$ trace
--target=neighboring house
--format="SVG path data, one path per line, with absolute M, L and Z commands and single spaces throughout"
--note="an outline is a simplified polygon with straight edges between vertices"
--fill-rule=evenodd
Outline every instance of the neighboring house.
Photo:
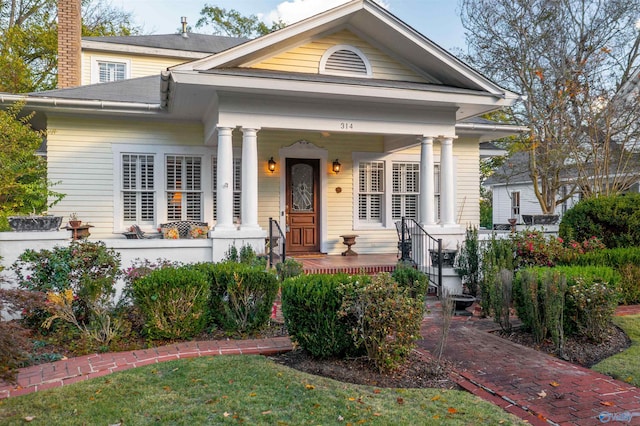
M 252 41 L 191 34 L 84 39 L 80 73 L 74 76 L 77 86 L 22 96 L 4 94 L 0 100 L 4 106 L 21 99 L 39 116 L 39 126 L 48 128 L 47 153 L 49 180 L 60 182 L 55 189 L 67 195 L 50 213 L 68 216 L 72 211 L 93 225 L 90 238 L 104 240 L 122 250 L 137 248 L 139 257 L 155 258 L 167 255 L 178 246 L 193 259 L 219 260 L 231 245 L 250 244 L 261 253 L 271 217 L 286 230 L 287 253 L 339 253 L 344 250 L 340 235 L 357 234 L 358 253 L 396 253 L 397 245 L 395 222 L 404 216 L 417 219 L 426 230 L 452 248 L 463 237 L 466 226 L 479 223 L 479 144 L 525 130 L 521 127 L 500 125 L 476 117 L 513 104 L 519 96 L 501 88 L 372 1 L 355 0 Z M 204 221 L 213 227 L 207 240 L 125 240 L 122 234 L 135 224 L 152 233 L 160 224 L 178 220 Z M 340 172 L 334 172 L 333 162 L 341 164 Z

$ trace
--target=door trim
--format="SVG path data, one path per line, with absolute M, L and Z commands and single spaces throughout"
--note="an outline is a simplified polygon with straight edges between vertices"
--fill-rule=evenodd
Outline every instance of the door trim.
M 328 185 L 327 178 L 328 174 L 327 170 L 328 150 L 319 147 L 308 141 L 301 139 L 289 146 L 280 148 L 279 150 L 280 178 L 280 201 L 279 222 L 284 231 L 286 224 L 285 218 L 286 196 L 286 175 L 285 171 L 286 157 L 297 158 L 319 159 L 319 200 L 318 202 L 320 210 L 319 221 L 320 230 L 319 234 L 320 244 L 320 252 L 324 253 L 328 253 L 327 234 L 327 189 Z

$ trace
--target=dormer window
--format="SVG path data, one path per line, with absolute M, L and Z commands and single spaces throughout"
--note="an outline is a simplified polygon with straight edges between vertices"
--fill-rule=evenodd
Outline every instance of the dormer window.
M 362 51 L 352 46 L 346 45 L 336 45 L 327 50 L 322 57 L 319 70 L 320 74 L 324 74 L 359 77 L 371 77 L 372 73 L 371 66 L 368 60 Z

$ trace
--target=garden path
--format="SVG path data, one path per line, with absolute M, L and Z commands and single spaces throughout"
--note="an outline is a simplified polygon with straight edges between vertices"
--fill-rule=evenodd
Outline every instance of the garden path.
M 612 421 L 640 425 L 640 417 L 633 417 L 633 413 L 640 413 L 640 389 L 623 382 L 615 380 L 594 371 L 574 365 L 486 332 L 495 327 L 491 320 L 472 317 L 453 317 L 444 357 L 456 364 L 455 378 L 462 387 L 475 394 L 536 425 L 556 424 L 563 425 L 595 425 Z M 17 386 L 0 384 L 0 399 L 65 385 L 144 365 L 172 360 L 204 356 L 232 354 L 260 354 L 267 355 L 292 350 L 292 345 L 288 337 L 265 339 L 185 342 L 157 348 L 116 353 L 96 354 L 20 369 Z M 435 299 L 429 299 L 429 309 L 422 326 L 422 339 L 418 341 L 418 350 L 428 355 L 436 346 L 440 332 L 439 302 Z M 640 314 L 640 305 L 618 309 L 620 315 Z

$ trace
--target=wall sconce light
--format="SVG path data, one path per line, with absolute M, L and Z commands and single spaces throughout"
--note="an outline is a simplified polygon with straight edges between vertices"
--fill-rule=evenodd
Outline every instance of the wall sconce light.
M 337 174 L 340 172 L 341 168 L 341 163 L 340 163 L 337 158 L 332 164 L 332 168 L 333 172 Z
M 268 161 L 268 170 L 272 173 L 274 172 L 276 167 L 276 163 L 272 156 Z

